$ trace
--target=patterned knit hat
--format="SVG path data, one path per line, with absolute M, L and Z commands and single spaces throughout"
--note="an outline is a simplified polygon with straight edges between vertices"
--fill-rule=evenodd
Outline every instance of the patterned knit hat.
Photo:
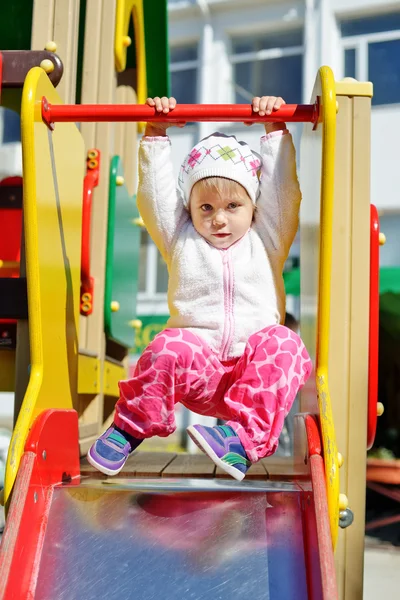
M 246 189 L 254 205 L 257 199 L 259 184 L 259 174 L 261 163 L 261 158 L 257 153 L 253 152 L 245 142 L 238 141 L 235 136 L 230 136 L 217 132 L 205 138 L 195 145 L 181 166 L 178 181 L 184 196 L 184 205 L 188 207 L 191 190 L 196 182 L 204 178 L 218 176 L 236 181 Z

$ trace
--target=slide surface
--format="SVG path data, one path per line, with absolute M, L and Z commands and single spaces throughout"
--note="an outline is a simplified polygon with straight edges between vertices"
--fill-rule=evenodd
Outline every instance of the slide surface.
M 332 544 L 330 537 L 322 456 L 313 453 L 307 460 L 310 471 L 280 481 L 270 469 L 260 479 L 237 481 L 223 477 L 203 475 L 210 462 L 201 455 L 177 455 L 176 460 L 182 468 L 177 477 L 165 476 L 173 463 L 161 453 L 135 452 L 118 478 L 108 478 L 80 463 L 78 449 L 78 419 L 76 411 L 51 409 L 39 415 L 29 434 L 9 506 L 5 530 L 0 548 L 0 600 L 118 600 L 122 598 L 180 600 L 241 600 L 254 597 L 258 600 L 337 600 Z M 195 464 L 202 469 L 197 477 L 181 474 L 195 471 Z M 144 476 L 153 469 L 158 475 Z M 143 475 L 139 475 L 140 463 Z
M 260 600 L 273 600 L 293 598 L 300 600 L 308 598 L 302 510 L 303 493 L 296 484 L 273 482 L 232 483 L 227 480 L 149 480 L 101 481 L 87 479 L 77 486 L 71 485 L 56 488 L 53 495 L 37 578 L 35 598 L 42 600 L 114 599 L 127 598 L 164 598 L 169 600 L 213 598 L 235 600 L 254 597 Z

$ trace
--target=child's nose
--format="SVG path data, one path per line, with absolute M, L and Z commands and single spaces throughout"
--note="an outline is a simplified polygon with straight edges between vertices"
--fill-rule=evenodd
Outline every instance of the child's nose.
M 226 221 L 225 215 L 223 211 L 218 211 L 215 215 L 213 220 L 216 225 L 220 225 L 225 223 Z

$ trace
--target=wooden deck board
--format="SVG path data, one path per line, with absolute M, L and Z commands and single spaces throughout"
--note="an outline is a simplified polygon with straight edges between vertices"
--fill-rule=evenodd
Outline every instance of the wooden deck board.
M 215 470 L 215 465 L 207 456 L 202 455 L 178 454 L 174 459 L 162 472 L 162 477 L 196 477 L 213 478 Z
M 129 461 L 126 462 L 129 463 L 129 468 L 134 471 L 134 476 L 139 477 L 160 477 L 163 471 L 171 462 L 176 457 L 176 453 L 170 453 L 164 452 L 160 453 L 152 452 L 139 452 Z M 124 468 L 122 472 L 125 478 L 127 474 Z
M 120 474 L 116 476 L 121 478 L 146 477 L 159 477 L 210 478 L 214 477 L 221 478 L 230 477 L 227 473 L 220 468 L 216 468 L 212 461 L 204 454 L 193 454 L 165 452 L 142 452 L 136 451 L 129 458 Z M 295 479 L 304 479 L 304 473 L 297 472 L 291 459 L 271 456 L 251 466 L 246 475 L 246 480 L 260 480 L 264 479 L 289 481 Z M 81 475 L 103 480 L 109 477 L 99 472 L 88 463 L 86 458 L 81 458 Z
M 281 457 L 276 457 L 272 456 L 261 460 L 260 463 L 262 463 L 268 474 L 268 479 L 273 480 L 292 480 L 294 477 L 295 479 L 296 471 L 291 458 Z

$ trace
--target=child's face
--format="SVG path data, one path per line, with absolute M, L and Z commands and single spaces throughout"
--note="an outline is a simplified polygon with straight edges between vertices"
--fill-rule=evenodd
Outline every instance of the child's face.
M 194 227 L 198 233 L 216 248 L 223 249 L 227 248 L 243 237 L 250 227 L 253 219 L 254 208 L 250 198 L 244 188 L 236 183 L 235 195 L 230 194 L 214 186 L 207 189 L 202 188 L 201 181 L 193 186 L 190 199 L 190 213 Z

